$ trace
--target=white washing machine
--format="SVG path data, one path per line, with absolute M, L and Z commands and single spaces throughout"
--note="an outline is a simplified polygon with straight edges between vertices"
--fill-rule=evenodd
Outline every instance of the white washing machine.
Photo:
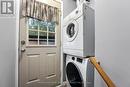
M 64 19 L 63 32 L 63 52 L 67 54 L 83 57 L 94 56 L 95 52 L 95 30 L 94 9 L 93 9 L 86 4 L 84 3 L 82 4 L 78 7 Z
M 66 61 L 66 73 L 67 83 L 68 87 L 94 87 L 94 68 L 92 64 L 90 63 L 88 59 L 82 59 L 68 55 L 67 54 Z

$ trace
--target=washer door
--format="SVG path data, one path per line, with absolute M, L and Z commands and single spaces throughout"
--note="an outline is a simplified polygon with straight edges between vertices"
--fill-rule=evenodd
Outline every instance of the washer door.
M 72 41 L 76 38 L 78 31 L 78 23 L 74 20 L 68 24 L 66 28 L 66 33 L 67 39 L 68 41 Z
M 66 72 L 69 83 L 71 86 L 72 87 L 85 87 L 82 85 L 84 85 L 83 81 L 82 76 L 79 70 L 79 69 L 75 66 L 76 65 L 71 62 L 67 64 L 66 68 Z

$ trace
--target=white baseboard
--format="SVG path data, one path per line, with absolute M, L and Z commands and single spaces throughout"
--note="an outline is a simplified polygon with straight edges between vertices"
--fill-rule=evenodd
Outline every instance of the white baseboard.
M 66 81 L 64 81 L 63 84 L 56 86 L 57 87 L 66 87 Z

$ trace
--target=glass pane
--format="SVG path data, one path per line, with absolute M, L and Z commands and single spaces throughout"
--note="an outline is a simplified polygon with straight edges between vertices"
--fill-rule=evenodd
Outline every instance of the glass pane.
M 30 17 L 28 21 L 29 29 L 33 29 L 37 30 L 38 29 L 38 25 L 39 21 L 35 19 L 31 18 Z
M 40 39 L 39 42 L 40 45 L 47 45 L 47 39 Z
M 55 33 L 49 33 L 48 36 L 48 45 L 55 45 Z
M 67 33 L 70 38 L 72 38 L 75 34 L 75 25 L 72 23 L 68 25 L 67 29 Z
M 49 39 L 48 41 L 48 45 L 55 45 L 55 39 Z
M 40 24 L 40 30 L 47 31 L 47 22 L 41 21 Z
M 48 35 L 48 39 L 55 39 L 55 33 L 49 33 Z
M 55 22 L 49 22 L 48 24 L 49 32 L 55 32 Z
M 37 45 L 38 43 L 38 31 L 30 31 L 29 29 L 29 45 Z
M 47 45 L 47 33 L 45 32 L 39 32 L 39 44 L 42 45 Z

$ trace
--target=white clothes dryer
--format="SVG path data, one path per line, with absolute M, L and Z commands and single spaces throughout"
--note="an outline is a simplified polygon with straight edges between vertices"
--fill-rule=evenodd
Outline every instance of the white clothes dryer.
M 84 2 L 82 5 L 77 8 L 64 19 L 63 32 L 63 52 L 67 54 L 83 57 L 85 57 L 94 56 L 95 54 L 95 22 L 94 13 L 94 9 L 93 9 L 86 4 Z
M 81 5 L 83 3 L 88 3 L 89 4 L 91 0 L 76 0 L 76 3 L 77 7 Z
M 81 59 L 73 56 L 67 55 L 66 62 L 66 73 L 67 83 L 67 87 L 94 87 L 94 68 L 92 64 L 90 63 L 89 59 Z

